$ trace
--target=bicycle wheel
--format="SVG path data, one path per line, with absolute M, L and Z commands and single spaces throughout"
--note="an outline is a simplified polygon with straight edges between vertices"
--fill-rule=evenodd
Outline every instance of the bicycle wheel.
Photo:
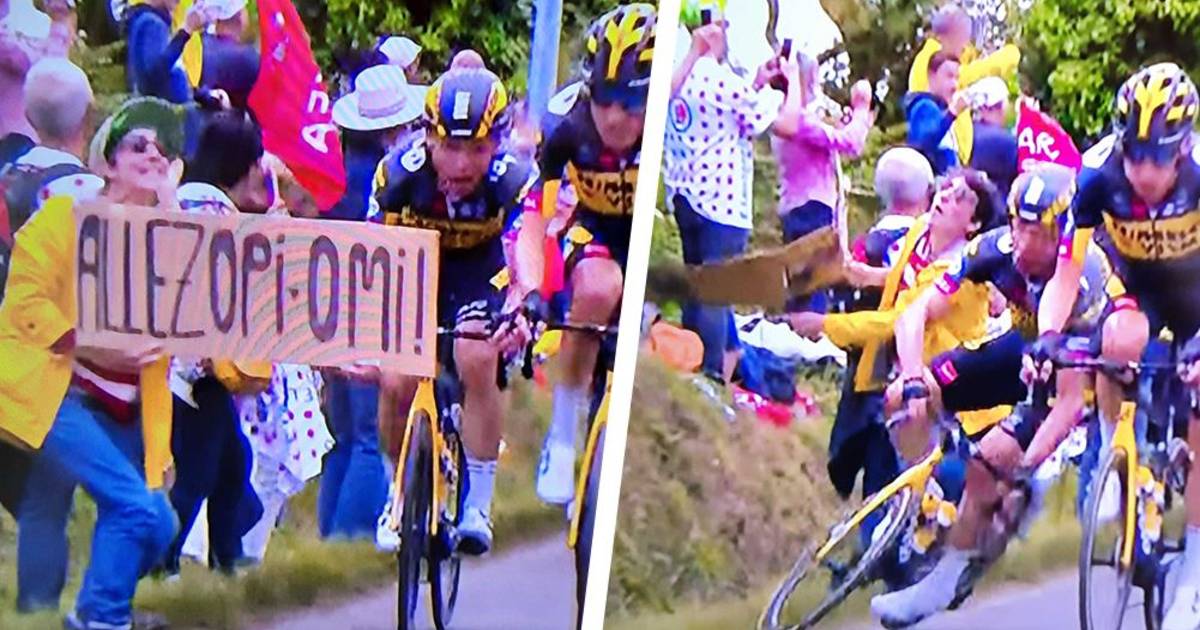
M 403 503 L 400 530 L 401 544 L 398 553 L 398 629 L 405 630 L 416 627 L 415 618 L 421 578 L 420 569 L 428 547 L 429 508 L 432 496 L 430 473 L 432 465 L 432 447 L 428 415 L 418 412 L 414 417 L 404 462 Z
M 454 552 L 456 541 L 455 529 L 461 516 L 466 487 L 466 457 L 458 433 L 448 432 L 446 436 L 442 465 L 442 471 L 448 492 L 442 506 L 439 535 L 433 543 L 432 556 L 428 571 L 430 586 L 432 617 L 437 630 L 444 630 L 450 623 L 457 600 L 461 570 L 461 557 Z
M 784 580 L 776 590 L 759 620 L 759 629 L 764 630 L 781 628 L 781 618 L 788 601 L 803 583 L 814 584 L 826 575 L 814 570 L 820 568 L 829 572 L 829 590 L 821 601 L 806 614 L 800 624 L 787 628 L 808 628 L 818 623 L 858 588 L 872 579 L 877 566 L 889 550 L 893 549 L 911 520 L 917 505 L 912 488 L 904 487 L 880 505 L 866 518 L 851 526 L 852 515 L 833 526 L 822 548 L 828 549 L 828 553 L 819 558 L 811 551 L 802 555 Z M 876 521 L 868 547 L 860 552 L 864 522 Z
M 601 426 L 599 431 L 583 494 L 581 498 L 581 504 L 576 508 L 580 510 L 579 528 L 574 551 L 576 574 L 577 627 L 581 627 L 587 586 L 589 565 L 591 554 L 600 480 L 600 474 L 605 440 L 606 426 Z
M 1133 583 L 1134 566 L 1120 568 L 1119 558 L 1123 546 L 1127 507 L 1125 497 L 1128 480 L 1125 473 L 1126 461 L 1124 452 L 1113 449 L 1094 473 L 1086 506 L 1083 536 L 1079 562 L 1080 579 L 1079 588 L 1079 609 L 1081 630 L 1119 630 L 1124 624 Z M 1118 483 L 1120 507 L 1117 518 L 1104 519 L 1102 513 L 1106 484 Z

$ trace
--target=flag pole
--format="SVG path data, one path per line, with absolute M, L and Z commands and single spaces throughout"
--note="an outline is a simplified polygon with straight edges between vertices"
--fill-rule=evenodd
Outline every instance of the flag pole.
M 561 0 L 535 0 L 533 8 L 533 34 L 528 81 L 529 110 L 535 123 L 540 122 L 557 83 L 559 48 L 563 6 Z

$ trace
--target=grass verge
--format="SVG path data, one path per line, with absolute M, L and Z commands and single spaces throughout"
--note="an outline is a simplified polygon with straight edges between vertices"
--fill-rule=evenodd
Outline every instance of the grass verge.
M 236 629 L 277 612 L 347 597 L 383 586 L 394 580 L 394 556 L 377 552 L 372 543 L 319 541 L 316 525 L 317 483 L 312 483 L 290 502 L 284 524 L 274 534 L 264 563 L 237 578 L 223 578 L 198 565 L 185 563 L 180 581 L 170 583 L 148 577 L 139 584 L 136 607 L 165 614 L 174 627 Z M 514 390 L 513 409 L 524 410 L 510 419 L 505 434 L 507 446 L 498 473 L 494 520 L 496 539 L 503 548 L 550 534 L 562 526 L 562 511 L 545 507 L 537 498 L 531 482 L 541 440 L 549 418 L 549 395 L 522 384 Z M 0 513 L 0 628 L 7 630 L 38 630 L 61 627 L 62 615 L 72 607 L 82 568 L 86 564 L 96 509 L 86 494 L 79 492 L 68 532 L 71 548 L 70 574 L 60 611 L 31 615 L 18 615 L 15 609 L 16 587 L 16 526 L 6 513 Z

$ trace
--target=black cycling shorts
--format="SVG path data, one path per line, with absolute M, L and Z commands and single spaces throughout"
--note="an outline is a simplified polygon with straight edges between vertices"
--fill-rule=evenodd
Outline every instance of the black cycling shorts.
M 592 235 L 592 241 L 574 252 L 566 262 L 566 268 L 568 275 L 579 261 L 589 258 L 606 258 L 616 261 L 624 273 L 628 256 L 632 218 L 627 216 L 603 215 L 580 208 L 576 210 L 572 223 L 585 229 Z
M 958 347 L 935 357 L 931 365 L 931 370 L 940 387 L 943 406 L 950 413 L 991 409 L 1001 405 L 1014 405 L 1025 398 L 1026 388 L 1020 378 L 1020 373 L 1024 348 L 1024 342 L 1018 331 L 1012 330 L 976 348 Z
M 438 324 L 443 327 L 454 327 L 466 321 L 486 321 L 499 312 L 506 296 L 506 288 L 497 286 L 496 279 L 506 266 L 502 244 L 498 240 L 467 250 L 443 250 L 441 267 L 439 271 L 438 306 Z

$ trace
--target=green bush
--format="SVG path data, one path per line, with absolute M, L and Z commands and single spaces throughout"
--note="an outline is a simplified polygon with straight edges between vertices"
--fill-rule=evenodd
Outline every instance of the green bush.
M 1035 94 L 1063 125 L 1066 130 L 1077 138 L 1095 138 L 1103 132 L 1111 118 L 1114 94 L 1120 83 L 1141 66 L 1154 62 L 1168 60 L 1177 62 L 1194 77 L 1200 76 L 1200 1 L 1145 2 L 1141 0 L 1037 0 L 1024 25 L 1022 73 Z

